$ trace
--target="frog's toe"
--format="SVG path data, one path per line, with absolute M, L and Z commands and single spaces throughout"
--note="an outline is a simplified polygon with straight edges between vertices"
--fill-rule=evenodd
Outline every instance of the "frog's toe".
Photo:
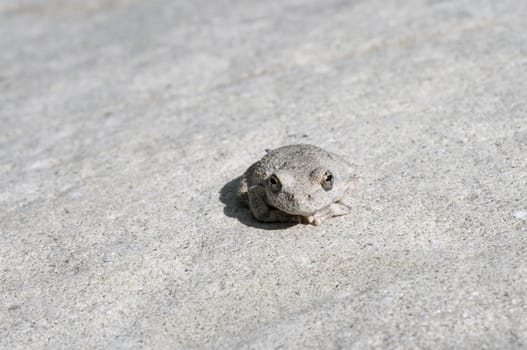
M 324 221 L 324 217 L 314 217 L 311 223 L 312 225 L 319 226 Z

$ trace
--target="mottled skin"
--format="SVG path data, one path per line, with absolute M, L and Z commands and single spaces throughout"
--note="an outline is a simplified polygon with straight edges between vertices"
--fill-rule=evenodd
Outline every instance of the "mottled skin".
M 344 202 L 349 198 L 354 176 L 352 164 L 344 158 L 315 146 L 304 144 L 297 144 L 280 147 L 269 152 L 259 161 L 253 164 L 242 176 L 237 193 L 239 199 L 248 205 L 254 217 L 258 220 L 266 222 L 300 222 L 318 225 L 326 219 L 335 216 L 343 215 L 350 212 L 350 206 Z

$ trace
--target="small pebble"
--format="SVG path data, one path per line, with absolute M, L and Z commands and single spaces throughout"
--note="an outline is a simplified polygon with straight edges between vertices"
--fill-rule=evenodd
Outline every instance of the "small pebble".
M 520 210 L 515 212 L 514 211 L 513 216 L 518 219 L 522 219 L 526 217 L 527 217 L 527 210 Z

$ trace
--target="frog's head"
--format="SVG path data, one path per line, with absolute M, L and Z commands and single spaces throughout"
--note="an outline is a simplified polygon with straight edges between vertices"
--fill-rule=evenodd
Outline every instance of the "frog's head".
M 339 199 L 344 185 L 339 178 L 331 169 L 321 168 L 319 167 L 306 172 L 298 172 L 283 169 L 268 176 L 265 181 L 267 200 L 270 205 L 282 211 L 292 215 L 296 215 L 309 216 L 328 206 Z

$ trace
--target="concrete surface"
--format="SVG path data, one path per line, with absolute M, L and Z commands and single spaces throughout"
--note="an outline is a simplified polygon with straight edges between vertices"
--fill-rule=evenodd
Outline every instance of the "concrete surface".
M 23 0 L 0 3 L 0 349 L 48 348 L 217 348 L 484 349 L 518 349 L 527 347 L 527 21 L 527 1 L 394 1 L 219 1 L 123 0 L 119 1 Z M 320 227 L 257 225 L 244 210 L 233 208 L 229 184 L 268 148 L 298 142 L 312 143 L 349 156 L 357 163 L 359 176 L 352 215 L 328 221 Z

